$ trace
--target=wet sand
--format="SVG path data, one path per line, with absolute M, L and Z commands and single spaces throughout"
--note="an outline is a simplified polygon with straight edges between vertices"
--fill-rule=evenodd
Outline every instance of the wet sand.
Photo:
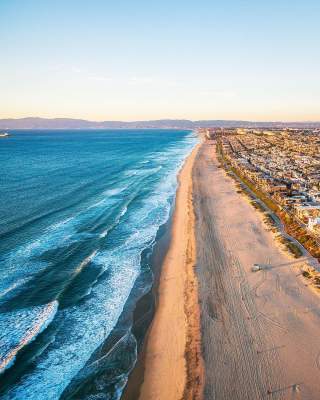
M 139 399 L 140 389 L 144 379 L 145 365 L 146 345 L 148 336 L 148 332 L 154 316 L 155 310 L 155 305 L 158 301 L 158 292 L 161 268 L 169 247 L 171 238 L 172 222 L 172 214 L 169 219 L 160 229 L 157 235 L 156 243 L 153 248 L 151 257 L 149 261 L 153 272 L 153 284 L 147 298 L 144 299 L 145 306 L 141 309 L 139 302 L 136 306 L 134 313 L 134 325 L 138 322 L 145 319 L 146 313 L 146 307 L 148 311 L 148 325 L 144 324 L 145 329 L 135 334 L 138 343 L 137 354 L 137 360 L 135 365 L 128 378 L 128 381 L 120 399 L 123 400 L 135 400 Z M 173 215 L 174 206 L 172 213 Z
M 200 399 L 202 390 L 203 374 L 200 341 L 200 316 L 198 302 L 197 284 L 194 269 L 196 252 L 194 232 L 194 217 L 192 203 L 192 168 L 199 146 L 197 146 L 186 161 L 179 175 L 179 183 L 172 225 L 171 242 L 163 264 L 160 278 L 158 302 L 155 316 L 150 329 L 145 347 L 144 360 L 144 378 L 140 391 L 140 400 L 159 400 Z
M 319 296 L 306 286 L 306 282 L 299 272 L 304 260 L 296 260 L 282 250 L 275 242 L 272 234 L 263 222 L 262 217 L 238 192 L 233 181 L 218 164 L 213 143 L 207 142 L 201 146 L 196 158 L 193 171 L 194 191 L 195 229 L 197 253 L 197 275 L 199 283 L 199 296 L 201 311 L 202 348 L 205 367 L 205 379 L 204 398 L 223 400 L 293 399 L 316 400 L 320 398 L 320 317 Z M 251 269 L 254 263 L 270 264 L 270 269 L 253 273 Z

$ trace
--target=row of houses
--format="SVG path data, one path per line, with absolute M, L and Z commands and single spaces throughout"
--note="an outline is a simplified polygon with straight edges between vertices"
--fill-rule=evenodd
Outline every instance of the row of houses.
M 293 213 L 312 230 L 316 232 L 320 231 L 320 135 L 301 132 L 287 132 L 283 135 L 276 132 L 267 135 L 263 132 L 242 132 L 234 135 L 223 136 L 221 140 L 224 153 L 231 163 L 239 169 L 261 189 L 276 201 L 282 207 L 287 209 Z

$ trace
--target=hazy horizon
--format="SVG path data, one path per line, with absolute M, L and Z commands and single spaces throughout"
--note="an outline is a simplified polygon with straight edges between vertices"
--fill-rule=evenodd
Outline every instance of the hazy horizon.
M 264 123 L 262 122 L 271 123 L 320 123 L 320 119 L 310 120 L 291 120 L 293 121 L 285 120 L 272 120 L 260 119 L 262 120 L 254 119 L 243 119 L 229 118 L 225 119 L 217 118 L 199 119 L 187 118 L 170 118 L 166 117 L 153 119 L 124 119 L 126 118 L 118 119 L 108 119 L 104 118 L 100 119 L 89 119 L 81 117 L 76 117 L 54 116 L 50 117 L 34 116 L 25 116 L 23 117 L 0 117 L 0 120 L 9 120 L 32 119 L 37 119 L 52 120 L 59 119 L 63 120 L 65 119 L 80 120 L 97 123 L 102 122 L 122 122 L 127 123 L 155 121 L 163 121 L 167 120 L 178 121 L 178 120 L 195 122 L 200 121 L 222 121 L 231 122 L 235 121 L 244 122 L 251 122 Z
M 318 76 L 320 56 L 317 50 L 320 37 L 318 26 L 320 3 L 312 0 L 303 3 L 295 1 L 266 2 L 228 0 L 227 2 L 203 1 L 196 5 L 192 1 L 134 2 L 124 1 L 118 4 L 95 0 L 89 3 L 79 0 L 49 2 L 33 0 L 23 3 L 16 0 L 3 0 L 0 4 L 0 42 L 2 46 L 2 62 L 0 66 L 0 118 L 21 118 L 30 117 L 53 118 L 78 118 L 97 121 L 111 120 L 128 121 L 167 119 L 316 122 L 320 120 L 320 83 Z

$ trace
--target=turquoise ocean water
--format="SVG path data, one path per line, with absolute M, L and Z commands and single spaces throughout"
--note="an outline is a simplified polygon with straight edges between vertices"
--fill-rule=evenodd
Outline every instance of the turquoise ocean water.
M 111 131 L 12 131 L 11 136 L 0 140 L 0 399 L 48 400 L 61 398 L 102 399 L 118 399 L 136 358 L 136 343 L 129 321 L 120 322 L 124 307 L 131 298 L 134 285 L 139 286 L 140 293 L 149 290 L 153 275 L 142 255 L 153 247 L 160 227 L 168 220 L 177 184 L 177 172 L 197 141 L 195 134 L 189 131 L 151 130 Z M 116 357 L 109 357 L 100 349 L 116 327 L 120 328 L 121 348 Z M 74 395 L 74 389 L 91 376 L 95 378 L 95 393 Z M 98 376 L 102 369 L 107 375 Z

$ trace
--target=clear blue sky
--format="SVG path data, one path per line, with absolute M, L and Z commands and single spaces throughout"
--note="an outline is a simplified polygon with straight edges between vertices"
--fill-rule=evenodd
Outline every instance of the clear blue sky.
M 320 120 L 320 0 L 292 1 L 252 1 L 230 0 L 192 1 L 86 0 L 0 0 L 0 118 L 32 116 L 53 117 L 70 117 L 100 120 L 131 120 L 161 118 L 278 120 Z

